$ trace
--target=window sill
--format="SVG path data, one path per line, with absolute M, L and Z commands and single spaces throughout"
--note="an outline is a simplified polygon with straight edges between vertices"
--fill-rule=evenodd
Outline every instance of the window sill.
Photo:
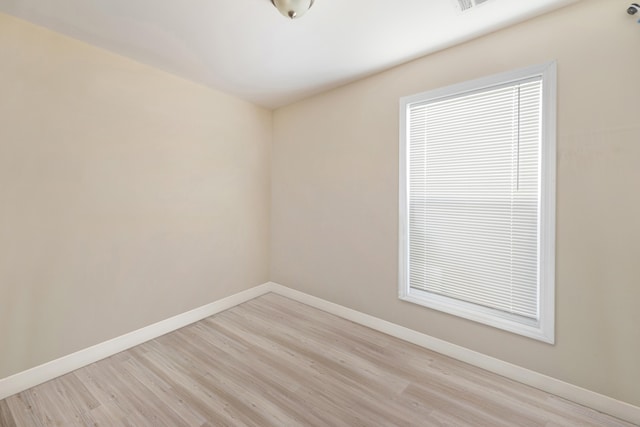
M 399 294 L 399 299 L 463 318 L 510 332 L 551 344 L 555 342 L 552 328 L 549 327 L 545 328 L 544 322 L 506 313 L 493 309 L 431 293 L 424 291 L 414 289 L 410 289 Z

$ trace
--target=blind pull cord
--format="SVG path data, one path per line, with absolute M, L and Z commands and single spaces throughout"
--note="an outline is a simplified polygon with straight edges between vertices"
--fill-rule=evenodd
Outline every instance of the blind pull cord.
M 519 85 L 517 89 L 518 90 L 517 95 L 518 112 L 517 117 L 517 138 L 516 157 L 517 155 L 516 164 L 516 191 L 519 191 L 519 186 L 520 164 L 520 140 L 521 132 L 520 128 L 521 116 L 521 88 Z

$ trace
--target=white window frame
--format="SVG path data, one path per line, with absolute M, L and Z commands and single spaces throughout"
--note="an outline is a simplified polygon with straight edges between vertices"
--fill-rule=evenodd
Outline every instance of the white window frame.
M 555 344 L 555 229 L 556 177 L 556 61 L 551 62 L 494 75 L 406 97 L 400 98 L 400 122 L 399 239 L 399 299 L 421 305 L 548 343 Z M 410 105 L 461 95 L 538 76 L 542 77 L 543 84 L 542 95 L 542 122 L 540 194 L 540 215 L 538 219 L 538 278 L 538 320 L 527 321 L 492 309 L 419 290 L 410 288 L 409 273 L 409 226 L 408 143 L 407 139 L 408 117 L 407 110 Z

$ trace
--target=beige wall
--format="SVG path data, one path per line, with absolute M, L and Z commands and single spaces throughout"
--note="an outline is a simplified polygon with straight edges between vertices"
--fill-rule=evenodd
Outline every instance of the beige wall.
M 34 366 L 268 281 L 269 164 L 271 141 L 271 112 L 15 19 L 0 14 L 0 378 Z
M 583 1 L 579 4 L 410 63 L 276 111 L 274 115 L 274 147 L 272 169 L 272 223 L 271 280 L 390 321 L 636 405 L 640 405 L 640 143 L 640 25 L 624 13 L 627 2 L 605 0 Z M 404 302 L 397 299 L 398 183 L 398 97 L 554 59 L 558 60 L 557 306 L 556 346 L 549 345 Z

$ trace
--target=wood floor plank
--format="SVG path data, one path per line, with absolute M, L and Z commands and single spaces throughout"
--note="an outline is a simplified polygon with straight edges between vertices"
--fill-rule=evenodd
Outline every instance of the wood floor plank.
M 0 403 L 0 426 L 5 427 L 16 427 L 15 421 L 8 404 L 4 399 Z
M 209 360 L 209 371 L 204 377 L 209 378 L 217 378 L 226 382 L 231 387 L 238 387 L 242 389 L 240 394 L 262 410 L 266 409 L 266 413 L 274 416 L 272 422 L 276 425 L 301 425 L 313 423 L 320 421 L 307 411 L 303 411 L 297 406 L 292 392 L 282 387 L 270 378 L 264 376 L 253 368 L 258 362 L 257 360 L 247 360 L 240 355 L 236 356 L 228 353 L 206 339 L 206 336 L 195 329 L 185 328 L 182 332 L 186 335 L 184 343 L 193 343 L 189 351 L 202 361 Z M 215 353 L 215 359 L 212 361 L 212 353 Z
M 207 418 L 203 415 L 194 410 L 181 399 L 173 390 L 170 385 L 145 368 L 139 361 L 134 358 L 130 358 L 124 365 L 124 369 L 128 374 L 133 376 L 140 382 L 145 384 L 149 389 L 159 400 L 164 405 L 173 409 L 180 418 L 188 425 L 194 425 L 198 426 L 207 422 Z
M 252 332 L 244 331 L 245 334 L 252 333 L 265 337 L 296 356 L 291 362 L 295 364 L 298 371 L 306 374 L 306 382 L 313 385 L 313 389 L 330 402 L 350 408 L 359 408 L 359 413 L 355 415 L 354 421 L 359 421 L 361 416 L 370 422 L 377 420 L 392 425 L 402 425 L 410 421 L 403 412 L 394 408 L 395 404 L 392 399 L 395 394 L 392 386 L 386 387 L 384 378 L 363 372 L 359 366 L 351 365 L 351 370 L 340 355 L 327 350 L 325 346 L 306 338 L 299 337 L 265 326 L 265 322 L 252 322 L 251 327 Z M 251 317 L 246 312 L 240 311 L 239 314 L 243 321 L 250 321 Z M 386 401 L 386 410 L 382 411 L 376 402 Z M 228 318 L 234 317 L 232 313 L 228 313 Z
M 279 399 L 282 405 L 286 406 L 295 414 L 304 419 L 303 425 L 326 425 L 337 426 L 348 425 L 344 419 L 340 418 L 339 409 L 322 407 L 317 404 L 313 405 L 305 405 L 301 391 L 301 384 L 310 384 L 313 380 L 300 369 L 286 361 L 283 356 L 289 353 L 280 353 L 256 347 L 255 351 L 240 353 L 229 353 L 230 362 L 240 361 L 243 369 L 254 381 L 258 381 L 270 388 L 269 392 L 272 399 Z M 221 365 L 220 369 L 227 369 L 227 365 Z M 279 381 L 273 381 L 276 377 Z
M 242 425 L 238 422 L 238 418 L 234 413 L 221 399 L 201 387 L 190 377 L 188 373 L 176 366 L 173 362 L 168 359 L 167 354 L 159 354 L 154 351 L 149 351 L 141 356 L 140 362 L 150 371 L 171 385 L 173 391 L 181 400 L 185 402 L 194 410 L 215 425 L 227 426 Z
M 134 427 L 191 426 L 200 427 L 223 426 L 421 426 L 490 427 L 583 426 L 627 427 L 631 424 L 353 323 L 275 294 L 268 294 L 34 388 L 0 401 L 0 427 L 81 426 Z
M 5 400 L 13 416 L 17 426 L 37 426 L 42 425 L 42 421 L 40 421 L 34 410 L 31 397 L 30 390 L 26 390 Z

